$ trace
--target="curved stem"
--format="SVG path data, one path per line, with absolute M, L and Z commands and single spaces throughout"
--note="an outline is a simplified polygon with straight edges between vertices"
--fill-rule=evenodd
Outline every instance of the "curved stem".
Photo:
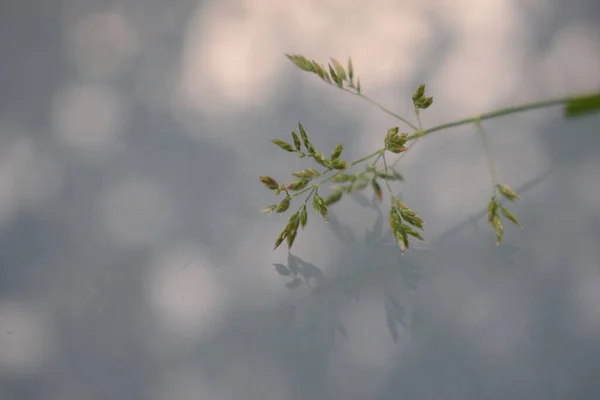
M 422 129 L 422 124 L 421 122 L 419 109 L 415 106 L 414 109 L 417 120 L 418 126 L 418 131 L 421 131 Z
M 481 121 L 507 115 L 554 106 L 561 105 L 585 96 L 585 95 L 572 96 L 525 104 L 517 106 L 509 107 L 475 116 L 441 124 L 425 130 L 421 129 L 419 120 L 419 127 L 414 125 L 402 117 L 394 113 L 361 93 L 355 92 L 345 88 L 340 88 L 343 90 L 360 97 L 375 105 L 383 111 L 405 123 L 416 132 L 408 137 L 408 140 L 414 140 L 431 133 L 450 128 L 470 124 L 480 124 Z M 320 185 L 329 181 L 344 171 L 342 170 L 288 197 L 294 198 L 302 194 L 319 187 Z M 350 167 L 376 156 L 381 156 L 385 151 L 384 147 L 351 163 Z M 491 178 L 495 180 L 493 168 L 493 162 L 490 166 Z M 391 165 L 394 167 L 402 157 L 404 153 Z M 416 141 L 409 145 L 409 150 L 415 143 Z
M 383 152 L 382 155 L 382 157 L 384 165 L 385 172 L 387 175 L 388 171 L 388 168 L 385 155 L 385 152 Z M 391 197 L 394 197 L 393 192 L 389 183 L 389 181 L 390 180 L 386 179 L 385 180 L 386 185 Z
M 488 161 L 488 165 L 493 185 L 492 184 L 493 189 L 493 193 L 495 193 L 495 189 L 497 182 L 498 184 L 495 169 L 494 161 L 491 152 L 488 140 L 486 135 L 481 124 L 480 120 L 476 120 L 474 123 L 477 132 L 480 136 L 482 140 L 485 154 Z
M 364 99 L 372 104 L 376 106 L 386 113 L 394 117 L 403 122 L 407 125 L 412 129 L 416 131 L 418 130 L 417 126 L 416 126 L 404 118 L 397 114 L 389 110 L 380 104 L 365 95 L 364 94 L 352 91 L 346 88 L 341 89 L 347 92 L 360 97 Z
M 438 125 L 420 132 L 417 134 L 409 136 L 409 140 L 435 132 L 449 128 L 474 123 L 477 121 L 481 121 L 498 117 L 522 112 L 537 109 L 560 105 L 582 97 L 585 95 L 578 95 L 538 102 L 525 104 L 518 106 L 509 107 L 475 116 L 459 120 Z

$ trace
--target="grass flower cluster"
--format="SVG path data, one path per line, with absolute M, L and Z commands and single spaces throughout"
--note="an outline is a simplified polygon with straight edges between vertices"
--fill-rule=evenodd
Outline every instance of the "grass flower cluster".
M 383 139 L 383 147 L 375 152 L 350 162 L 342 158 L 343 144 L 339 143 L 329 154 L 319 150 L 311 140 L 304 126 L 299 122 L 297 131 L 292 131 L 289 141 L 273 138 L 273 143 L 283 151 L 294 153 L 300 158 L 312 158 L 318 169 L 312 167 L 291 173 L 292 181 L 284 183 L 266 175 L 258 177 L 263 185 L 279 197 L 277 202 L 262 209 L 263 212 L 281 214 L 288 212 L 295 198 L 306 194 L 296 211 L 291 214 L 284 228 L 275 240 L 274 250 L 284 242 L 291 249 L 299 231 L 306 228 L 308 221 L 308 209 L 309 200 L 316 215 L 328 221 L 328 209 L 348 194 L 370 188 L 380 203 L 383 199 L 383 186 L 387 189 L 391 202 L 388 218 L 390 228 L 402 252 L 409 248 L 412 240 L 423 240 L 424 221 L 408 206 L 394 196 L 390 182 L 403 180 L 403 176 L 395 169 L 396 165 L 417 140 L 426 135 L 454 127 L 469 124 L 473 125 L 482 138 L 489 165 L 493 191 L 487 210 L 488 221 L 496 236 L 497 245 L 502 241 L 504 230 L 502 218 L 522 229 L 520 221 L 500 200 L 511 202 L 521 198 L 508 184 L 497 182 L 494 165 L 482 125 L 484 120 L 517 113 L 554 106 L 562 106 L 567 119 L 600 112 L 600 93 L 595 93 L 543 101 L 506 108 L 424 129 L 420 120 L 420 113 L 433 105 L 433 97 L 426 94 L 426 85 L 421 85 L 413 92 L 412 101 L 417 124 L 412 123 L 364 95 L 359 78 L 355 76 L 352 60 L 348 59 L 346 67 L 333 58 L 326 67 L 301 55 L 286 54 L 287 58 L 301 70 L 315 74 L 326 83 L 364 99 L 401 121 L 407 128 L 404 132 L 398 126 L 388 129 Z M 323 184 L 333 183 L 327 196 L 319 191 Z M 389 153 L 400 155 L 393 163 L 389 163 L 385 156 Z M 367 162 L 363 169 L 351 174 L 349 170 L 358 165 Z

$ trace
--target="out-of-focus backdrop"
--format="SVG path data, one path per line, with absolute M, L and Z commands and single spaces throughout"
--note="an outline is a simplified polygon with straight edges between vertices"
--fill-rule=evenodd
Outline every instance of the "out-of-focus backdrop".
M 521 218 L 525 231 L 508 226 L 500 247 L 482 214 L 492 190 L 482 142 L 471 126 L 436 133 L 421 140 L 398 165 L 407 180 L 393 189 L 426 220 L 426 240 L 402 256 L 387 235 L 386 204 L 375 208 L 371 190 L 333 206 L 329 225 L 311 213 L 307 229 L 300 233 L 292 252 L 271 248 L 288 217 L 259 214 L 259 208 L 275 202 L 274 195 L 259 184 L 259 174 L 289 182 L 289 173 L 312 165 L 276 148 L 269 140 L 288 136 L 300 120 L 317 146 L 328 153 L 339 141 L 345 144 L 344 157 L 351 161 L 381 147 L 386 129 L 401 123 L 357 97 L 347 94 L 292 66 L 283 53 L 299 53 L 324 63 L 332 56 L 344 62 L 351 55 L 365 94 L 413 120 L 410 97 L 418 84 L 427 83 L 435 104 L 421 114 L 425 127 L 513 104 L 600 89 L 600 4 L 594 0 L 274 1 L 113 0 L 4 0 L 0 2 L 0 399 L 290 400 L 295 399 L 587 399 L 600 397 L 600 122 L 598 115 L 567 122 L 556 107 L 484 123 L 500 180 L 517 189 L 523 198 L 510 208 Z

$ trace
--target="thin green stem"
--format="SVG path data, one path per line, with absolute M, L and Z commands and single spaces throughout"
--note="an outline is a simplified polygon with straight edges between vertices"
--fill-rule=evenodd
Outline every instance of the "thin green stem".
M 422 124 L 421 122 L 419 109 L 415 106 L 414 109 L 417 121 L 418 127 L 418 131 L 421 131 L 422 129 Z
M 316 192 L 317 188 L 316 185 L 305 199 L 303 203 L 303 204 L 305 207 L 307 203 L 311 196 Z
M 384 148 L 377 150 L 377 151 L 359 159 L 355 161 L 350 164 L 351 167 L 369 159 L 384 152 L 385 152 L 385 148 Z
M 406 119 L 386 108 L 377 102 L 368 97 L 364 94 L 353 91 L 346 88 L 341 89 L 347 92 L 360 97 L 364 99 L 370 103 L 376 106 L 386 113 L 396 118 L 401 121 L 407 125 L 412 129 L 416 131 L 417 127 Z
M 373 162 L 373 165 L 377 165 L 376 164 L 381 157 L 384 153 L 385 152 L 381 152 Z
M 473 123 L 477 121 L 481 121 L 507 115 L 523 112 L 531 110 L 545 108 L 560 105 L 584 96 L 585 95 L 578 95 L 538 102 L 524 104 L 519 106 L 509 107 L 475 116 L 451 122 L 446 123 L 424 130 L 422 135 L 415 135 L 409 136 L 409 140 L 418 137 L 449 128 Z
M 400 154 L 400 156 L 393 162 L 391 166 L 393 169 L 404 156 L 409 151 L 416 145 L 418 138 L 409 143 L 406 150 Z
M 364 99 L 370 103 L 376 106 L 386 113 L 396 118 L 404 123 L 414 130 L 414 134 L 409 136 L 407 140 L 415 140 L 408 147 L 391 166 L 393 168 L 401 159 L 416 143 L 416 139 L 431 133 L 454 127 L 475 123 L 481 129 L 480 122 L 485 120 L 512 114 L 564 104 L 582 97 L 586 95 L 572 96 L 525 104 L 506 108 L 438 125 L 423 131 L 418 110 L 415 110 L 417 118 L 418 126 L 416 126 L 397 114 L 389 110 L 380 104 L 363 94 L 342 87 L 340 89 Z M 286 193 L 290 199 L 312 190 L 311 195 L 320 185 L 333 179 L 344 171 L 342 170 L 308 187 L 301 191 L 290 196 L 286 189 Z M 382 148 L 351 163 L 350 167 L 367 160 L 378 155 L 377 161 L 383 155 L 385 164 L 386 162 L 384 154 L 386 148 Z M 492 158 L 488 157 L 490 164 L 490 172 L 495 185 L 496 183 L 495 171 Z M 485 144 L 486 150 L 489 156 L 485 135 L 482 134 Z M 385 165 L 386 170 L 387 172 L 387 165 Z
M 386 175 L 388 172 L 388 168 L 385 155 L 385 151 L 384 153 L 383 151 L 382 156 Z M 386 185 L 391 197 L 393 197 L 394 196 L 388 179 L 385 179 L 385 181 Z
M 364 95 L 347 89 L 346 87 L 341 89 L 363 98 L 373 104 L 377 106 L 385 112 L 395 117 L 408 125 L 413 129 L 418 132 L 408 137 L 409 140 L 417 139 L 422 136 L 442 130 L 463 125 L 476 123 L 485 120 L 526 111 L 560 105 L 578 98 L 582 97 L 583 95 L 572 96 L 544 101 L 524 104 L 519 106 L 510 107 L 459 120 L 438 125 L 423 131 L 400 116 L 387 109 Z M 340 171 L 318 182 L 291 196 L 292 199 L 329 181 L 342 172 Z M 350 164 L 351 167 L 366 160 L 381 154 L 386 149 L 384 148 L 357 160 Z M 391 165 L 394 167 L 408 150 L 401 154 L 399 158 Z M 409 144 L 409 149 L 413 147 L 415 142 Z
M 408 145 L 406 151 L 402 152 L 398 158 L 396 159 L 392 165 L 393 169 L 397 163 L 403 158 L 405 154 L 413 148 L 416 144 L 420 136 L 418 136 L 413 139 Z M 417 132 L 421 132 L 422 130 L 422 122 L 421 122 L 419 109 L 415 106 L 415 113 L 417 120 L 418 124 L 418 128 Z
M 482 139 L 484 150 L 488 161 L 488 165 L 491 177 L 493 184 L 493 193 L 495 193 L 495 187 L 498 182 L 496 176 L 495 167 L 488 140 L 482 127 L 480 120 L 476 120 L 474 123 L 477 132 Z

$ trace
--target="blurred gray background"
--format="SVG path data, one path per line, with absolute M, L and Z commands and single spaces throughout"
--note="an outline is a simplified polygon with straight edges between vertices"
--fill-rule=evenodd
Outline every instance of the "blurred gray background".
M 286 400 L 291 399 L 596 399 L 600 391 L 600 116 L 565 121 L 559 107 L 484 122 L 500 180 L 518 190 L 523 200 L 511 205 L 526 230 L 507 226 L 504 243 L 498 246 L 483 214 L 492 189 L 481 141 L 471 126 L 435 133 L 421 140 L 398 164 L 407 181 L 395 186 L 404 201 L 426 220 L 426 240 L 402 256 L 387 233 L 387 202 L 377 209 L 370 190 L 333 206 L 329 225 L 310 212 L 307 230 L 301 232 L 290 255 L 284 247 L 271 249 L 288 216 L 259 214 L 260 207 L 275 203 L 274 195 L 259 184 L 259 174 L 290 182 L 290 173 L 313 165 L 273 146 L 271 138 L 286 139 L 301 121 L 316 146 L 328 154 L 339 141 L 345 143 L 344 158 L 351 161 L 382 147 L 385 130 L 400 123 L 361 99 L 341 91 L 294 67 L 282 54 L 296 52 L 325 63 L 330 56 L 344 61 L 351 56 L 365 93 L 413 121 L 410 96 L 418 84 L 427 83 L 435 104 L 421 115 L 425 127 L 514 104 L 600 89 L 600 4 L 594 0 L 317 1 L 65 0 L 0 1 L 0 399 Z

